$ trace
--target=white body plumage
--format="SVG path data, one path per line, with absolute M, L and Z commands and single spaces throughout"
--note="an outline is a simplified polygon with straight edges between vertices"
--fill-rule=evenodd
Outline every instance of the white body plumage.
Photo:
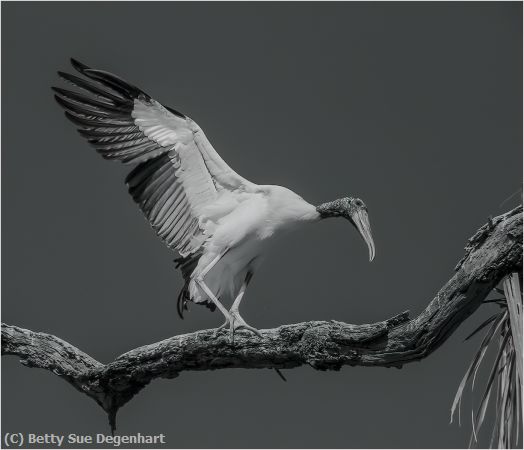
M 227 251 L 206 275 L 206 283 L 214 294 L 222 300 L 233 300 L 244 282 L 248 272 L 254 273 L 263 255 L 263 251 L 267 246 L 266 240 L 270 239 L 276 232 L 281 232 L 303 222 L 319 220 L 319 215 L 315 207 L 290 190 L 280 186 L 263 185 L 265 186 L 253 186 L 253 192 L 238 192 L 224 191 L 216 202 L 203 210 L 202 223 L 205 234 L 210 235 L 203 245 L 204 251 L 194 272 L 195 278 L 218 256 L 227 249 Z M 207 295 L 192 281 L 190 285 L 190 294 L 193 301 L 197 303 L 209 300 Z

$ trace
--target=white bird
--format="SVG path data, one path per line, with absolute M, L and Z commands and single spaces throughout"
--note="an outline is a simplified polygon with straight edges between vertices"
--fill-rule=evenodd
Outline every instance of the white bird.
M 87 139 L 104 158 L 137 165 L 125 179 L 130 193 L 158 235 L 168 247 L 179 252 L 180 257 L 176 260 L 186 282 L 178 297 L 178 311 L 181 317 L 189 302 L 206 305 L 213 310 L 218 307 L 227 321 L 216 330 L 229 326 L 231 339 L 238 328 L 248 330 L 260 336 L 258 330 L 246 323 L 239 313 L 239 306 L 249 282 L 259 263 L 267 240 L 284 229 L 330 217 L 344 217 L 354 225 L 368 245 L 370 262 L 376 254 L 366 207 L 360 199 L 348 197 L 314 206 L 287 188 L 274 185 L 257 185 L 240 176 L 228 166 L 211 145 L 200 127 L 189 117 L 156 101 L 137 87 L 106 71 L 94 70 L 71 58 L 72 66 L 86 79 L 58 71 L 59 76 L 86 93 L 75 92 L 54 87 L 55 97 L 59 104 L 66 109 L 66 116 L 78 126 L 79 133 Z M 222 304 L 227 301 L 233 303 L 229 310 Z

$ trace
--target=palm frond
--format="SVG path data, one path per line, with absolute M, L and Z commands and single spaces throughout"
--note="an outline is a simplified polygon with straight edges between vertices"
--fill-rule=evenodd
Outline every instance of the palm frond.
M 522 379 L 523 347 L 522 313 L 522 299 L 518 274 L 514 273 L 504 279 L 504 290 L 510 318 L 510 325 L 517 356 L 517 372 L 521 381 Z
M 464 391 L 464 389 L 468 381 L 477 371 L 491 341 L 493 337 L 505 319 L 506 315 L 505 313 L 499 313 L 492 316 L 494 321 L 484 337 L 477 351 L 460 384 L 454 399 L 451 410 L 451 422 L 452 424 L 455 411 L 460 404 Z M 460 426 L 460 406 L 458 410 L 459 422 Z
M 468 340 L 479 332 L 483 329 L 498 317 L 501 315 L 499 314 L 495 314 L 491 316 L 480 325 L 471 333 L 464 339 L 464 342 Z
M 510 330 L 507 330 L 500 344 L 497 356 L 493 365 L 479 406 L 475 417 L 473 420 L 473 430 L 472 437 L 477 443 L 477 434 L 484 420 L 490 396 L 495 378 L 499 372 L 499 363 L 504 362 L 507 357 L 506 353 L 506 345 L 511 335 Z M 505 399 L 503 395 L 502 402 L 505 406 Z M 503 381 L 504 381 L 504 377 L 500 377 Z M 470 438 L 470 448 L 472 442 Z
M 488 349 L 498 344 L 497 351 L 478 407 L 475 414 L 471 409 L 472 432 L 469 443 L 469 448 L 478 444 L 479 432 L 485 422 L 491 398 L 495 398 L 494 403 L 495 420 L 492 427 L 490 447 L 496 444 L 497 448 L 518 448 L 520 437 L 522 398 L 522 306 L 521 283 L 518 274 L 514 273 L 507 277 L 503 282 L 503 289 L 494 288 L 494 292 L 506 295 L 503 299 L 497 298 L 495 302 L 502 307 L 502 311 L 489 317 L 472 332 L 465 340 L 469 339 L 487 327 L 485 335 L 466 372 L 460 383 L 451 408 L 451 422 L 458 407 L 459 424 L 460 426 L 460 406 L 465 387 L 470 380 L 473 392 L 477 374 Z

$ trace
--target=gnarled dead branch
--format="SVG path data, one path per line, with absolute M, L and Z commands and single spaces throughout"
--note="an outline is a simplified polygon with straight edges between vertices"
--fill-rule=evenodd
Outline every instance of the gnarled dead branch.
M 315 321 L 281 326 L 274 329 L 261 330 L 262 339 L 250 334 L 237 333 L 234 344 L 229 341 L 227 332 L 222 332 L 216 338 L 212 329 L 177 336 L 129 351 L 108 364 L 102 364 L 68 343 L 54 336 L 9 325 L 2 324 L 2 355 L 17 355 L 25 365 L 50 370 L 96 401 L 109 415 L 111 427 L 115 428 L 116 411 L 155 378 L 173 378 L 183 371 L 194 370 L 213 370 L 225 368 L 292 368 L 307 364 L 318 370 L 338 370 L 344 365 L 400 367 L 406 363 L 424 358 L 441 345 L 463 321 L 477 309 L 492 289 L 509 273 L 522 270 L 522 206 L 488 221 L 468 242 L 465 255 L 457 265 L 454 274 L 422 312 L 415 318 L 410 320 L 406 311 L 390 319 L 372 324 L 353 325 L 335 321 Z

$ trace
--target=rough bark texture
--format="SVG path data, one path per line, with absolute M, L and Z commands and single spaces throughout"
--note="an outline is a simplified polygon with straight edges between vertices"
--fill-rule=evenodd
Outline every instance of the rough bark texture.
M 491 290 L 509 273 L 522 270 L 522 206 L 487 222 L 467 243 L 465 255 L 455 268 L 455 273 L 423 311 L 415 318 L 410 320 L 407 311 L 390 319 L 372 324 L 353 325 L 335 321 L 315 321 L 281 326 L 274 329 L 261 330 L 263 339 L 237 331 L 234 344 L 230 342 L 227 332 L 222 332 L 215 337 L 212 329 L 177 336 L 129 351 L 105 366 L 66 342 L 52 335 L 35 332 L 14 326 L 2 324 L 2 355 L 17 355 L 25 365 L 50 370 L 96 401 L 109 415 L 111 427 L 115 428 L 116 411 L 155 378 L 173 378 L 188 370 L 212 370 L 226 368 L 292 368 L 307 364 L 317 370 L 338 370 L 344 365 L 400 367 L 405 363 L 424 358 L 441 345 L 461 323 L 478 308 Z

